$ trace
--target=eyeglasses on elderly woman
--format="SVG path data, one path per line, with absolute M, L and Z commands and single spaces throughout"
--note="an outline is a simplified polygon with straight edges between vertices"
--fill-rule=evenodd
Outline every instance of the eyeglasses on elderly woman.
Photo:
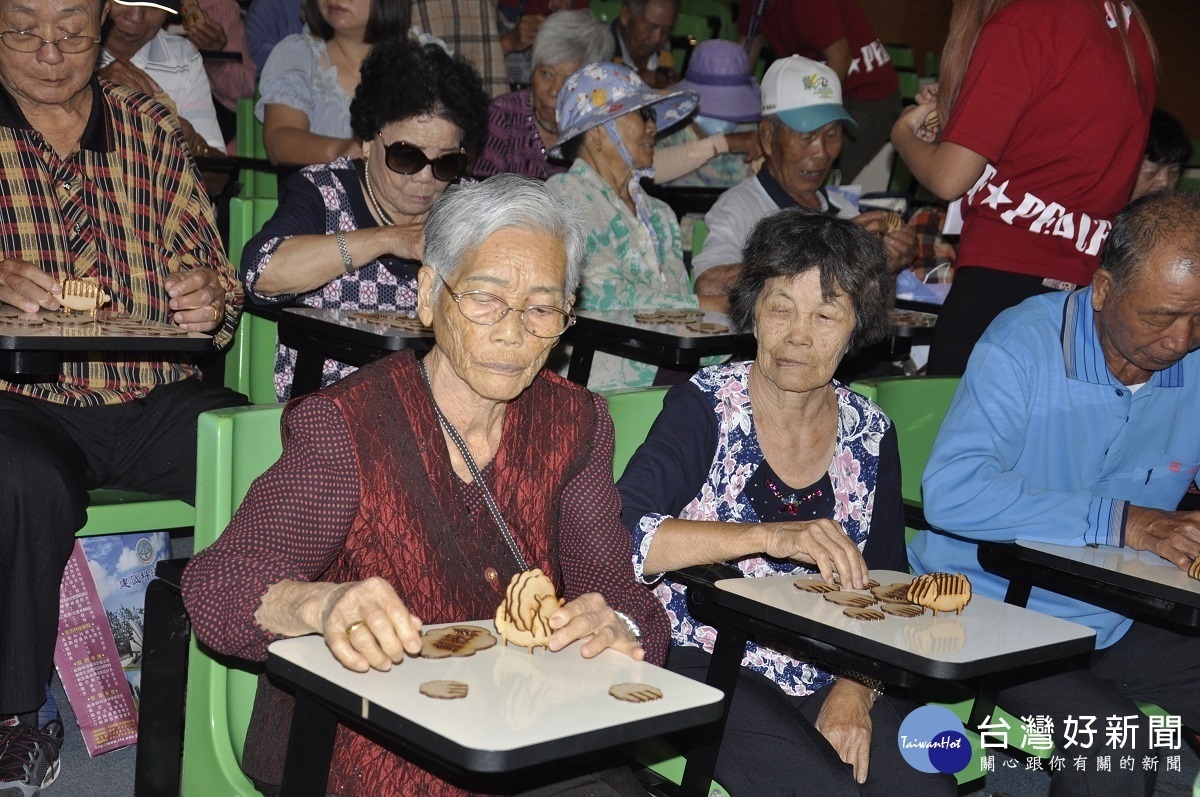
M 384 162 L 391 171 L 403 175 L 410 175 L 418 173 L 428 165 L 432 167 L 433 174 L 436 179 L 445 182 L 456 180 L 465 172 L 468 160 L 465 150 L 461 149 L 457 152 L 444 154 L 435 158 L 431 159 L 419 148 L 406 142 L 399 141 L 384 145 Z M 382 132 L 379 139 L 382 143 Z
M 439 275 L 440 280 L 456 303 L 462 315 L 468 320 L 478 325 L 489 326 L 497 324 L 511 312 L 516 311 L 524 327 L 531 335 L 541 338 L 553 338 L 561 335 L 574 323 L 575 318 L 568 312 L 556 307 L 545 305 L 530 305 L 522 310 L 512 307 L 502 298 L 490 293 L 478 290 L 456 293 L 446 280 Z

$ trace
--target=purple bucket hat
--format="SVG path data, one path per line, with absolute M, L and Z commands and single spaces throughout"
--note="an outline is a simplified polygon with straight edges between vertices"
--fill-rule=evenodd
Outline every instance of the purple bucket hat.
M 734 42 L 716 39 L 701 42 L 692 53 L 685 79 L 674 86 L 674 90 L 690 90 L 699 93 L 699 114 L 732 122 L 755 122 L 761 118 L 761 98 L 758 84 L 750 74 L 747 56 L 743 48 Z
M 630 112 L 651 105 L 656 105 L 658 130 L 664 130 L 683 120 L 695 109 L 699 98 L 694 91 L 658 90 L 647 86 L 633 70 L 626 66 L 607 62 L 597 62 L 583 67 L 568 78 L 559 93 L 556 108 L 559 136 L 550 149 L 549 156 L 561 158 L 561 145 L 591 129 Z

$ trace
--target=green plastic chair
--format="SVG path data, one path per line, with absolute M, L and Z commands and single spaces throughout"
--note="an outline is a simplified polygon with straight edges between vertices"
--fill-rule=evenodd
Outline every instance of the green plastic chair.
M 925 77 L 938 77 L 940 73 L 941 52 L 928 51 L 925 56 L 924 69 L 923 73 Z
M 704 219 L 699 219 L 694 220 L 692 238 L 691 257 L 694 258 L 700 253 L 709 233 L 709 229 Z
M 615 429 L 614 456 L 614 479 L 618 479 L 623 472 L 629 460 L 644 440 L 661 409 L 667 387 L 654 388 L 614 392 L 605 396 Z
M 237 103 L 236 114 L 236 127 L 238 147 L 238 154 L 243 157 L 259 159 L 267 159 L 262 133 L 262 124 L 255 116 L 254 109 L 258 93 L 256 87 L 255 98 L 240 98 Z M 248 198 L 278 198 L 278 181 L 276 173 L 243 169 L 238 177 L 242 187 L 241 196 Z
M 895 425 L 902 469 L 902 496 L 905 502 L 918 506 L 922 503 L 921 478 L 939 428 L 960 381 L 958 377 L 915 376 L 911 377 L 889 377 L 855 382 L 849 387 L 879 405 Z
M 915 69 L 915 56 L 913 48 L 907 45 L 895 44 L 888 44 L 884 46 L 888 53 L 894 68 L 899 69 Z
M 589 8 L 594 16 L 600 21 L 606 23 L 611 23 L 617 19 L 623 4 L 622 0 L 590 0 Z
M 902 98 L 906 104 L 915 101 L 915 98 L 920 89 L 920 76 L 911 66 L 906 68 L 897 67 L 896 71 L 900 80 L 900 89 Z
M 233 345 L 225 360 L 225 386 L 243 393 L 254 404 L 270 404 L 276 401 L 274 377 L 277 337 L 277 321 L 257 314 L 251 310 L 243 313 Z M 236 264 L 240 262 L 245 243 L 260 230 L 276 211 L 279 202 L 272 198 L 251 199 L 236 197 L 230 200 L 229 259 Z
M 614 454 L 614 479 L 619 478 L 633 454 L 645 439 L 660 411 L 667 387 L 652 388 L 611 393 L 605 396 L 615 429 Z M 681 784 L 686 762 L 668 743 L 658 737 L 630 745 L 627 751 L 629 755 L 646 768 L 677 785 Z M 726 790 L 714 781 L 710 785 L 709 797 L 728 797 Z
M 190 643 L 182 777 L 182 797 L 259 797 L 259 793 L 239 767 L 257 684 L 257 674 L 216 660 L 192 638 Z M 281 452 L 280 425 L 282 405 L 231 408 L 203 413 L 198 420 L 197 493 L 195 551 L 208 547 L 223 532 L 253 481 L 278 459 Z

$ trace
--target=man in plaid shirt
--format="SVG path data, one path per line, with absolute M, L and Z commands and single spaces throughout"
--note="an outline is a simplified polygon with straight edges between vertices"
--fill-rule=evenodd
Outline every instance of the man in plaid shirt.
M 216 232 L 212 208 L 173 116 L 151 98 L 93 77 L 104 9 L 100 0 L 0 0 L 0 310 L 57 311 L 64 279 L 83 278 L 101 283 L 117 312 L 213 334 L 216 348 L 231 341 L 243 295 Z M 183 359 L 132 361 L 117 353 L 67 353 L 57 376 L 36 382 L 0 380 L 0 797 L 34 795 L 57 776 L 61 723 L 39 723 L 57 630 L 60 579 L 77 530 L 85 524 L 89 488 L 120 487 L 190 501 L 194 500 L 196 415 L 206 410 L 246 403 L 241 395 L 201 380 L 197 366 Z

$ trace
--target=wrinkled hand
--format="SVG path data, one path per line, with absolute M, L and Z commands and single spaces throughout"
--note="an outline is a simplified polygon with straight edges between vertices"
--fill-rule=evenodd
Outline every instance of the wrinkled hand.
M 206 16 L 203 21 L 188 28 L 188 38 L 198 50 L 222 51 L 228 42 L 227 35 L 223 27 L 210 17 Z
M 414 656 L 419 654 L 421 649 L 420 633 L 422 621 L 410 613 L 389 582 L 379 577 L 373 577 L 362 581 L 343 584 L 329 594 L 319 609 L 314 625 L 323 635 L 328 648 L 343 666 L 357 672 L 367 672 L 369 668 L 385 671 L 403 660 L 405 652 Z M 360 623 L 347 636 L 347 628 L 356 623 Z
M 217 270 L 210 268 L 198 268 L 168 275 L 165 281 L 165 287 L 170 298 L 169 307 L 174 312 L 171 319 L 175 324 L 188 331 L 205 332 L 213 330 L 223 322 L 225 311 L 225 291 L 218 277 Z
M 520 17 L 515 27 L 510 30 L 501 37 L 502 48 L 506 54 L 511 53 L 522 52 L 530 48 L 533 44 L 538 31 L 545 18 L 543 15 L 527 14 Z
M 1130 549 L 1151 551 L 1175 564 L 1182 570 L 1186 571 L 1195 557 L 1200 554 L 1200 511 L 1165 511 L 1129 505 L 1126 522 L 1125 545 Z
M 740 132 L 726 133 L 725 137 L 728 148 L 731 152 L 745 153 L 744 161 L 748 163 L 755 161 L 763 157 L 760 138 L 757 130 Z
M 390 247 L 390 253 L 396 257 L 420 261 L 423 259 L 424 229 L 423 223 L 407 223 L 386 227 L 391 242 Z
M 874 694 L 871 689 L 852 680 L 843 678 L 833 684 L 817 718 L 816 728 L 831 744 L 842 761 L 852 766 L 855 780 L 860 784 L 866 783 L 868 772 L 872 726 L 870 711 L 874 701 Z
M 917 236 L 915 230 L 907 224 L 889 232 L 886 221 L 888 212 L 880 210 L 864 212 L 855 217 L 854 221 L 869 231 L 881 236 L 888 258 L 888 273 L 893 275 L 910 266 L 917 252 Z
M 606 649 L 611 648 L 639 661 L 644 659 L 645 652 L 625 625 L 608 605 L 601 593 L 586 593 L 558 609 L 549 617 L 549 625 L 554 631 L 548 641 L 550 651 L 558 651 L 577 640 L 584 640 L 580 650 L 583 658 L 593 658 Z
M 61 294 L 61 286 L 55 277 L 27 261 L 16 259 L 2 259 L 0 263 L 0 301 L 28 313 L 34 313 L 43 308 L 52 311 L 61 308 L 57 296 Z
M 97 75 L 111 82 L 143 93 L 153 98 L 163 92 L 162 88 L 142 70 L 123 59 L 116 59 L 98 71 Z
M 857 547 L 837 522 L 822 517 L 811 521 L 795 521 L 760 524 L 767 535 L 763 553 L 771 557 L 791 559 L 815 565 L 819 568 L 823 581 L 832 583 L 834 572 L 839 575 L 844 586 L 855 589 L 865 588 L 868 578 L 868 568 Z

